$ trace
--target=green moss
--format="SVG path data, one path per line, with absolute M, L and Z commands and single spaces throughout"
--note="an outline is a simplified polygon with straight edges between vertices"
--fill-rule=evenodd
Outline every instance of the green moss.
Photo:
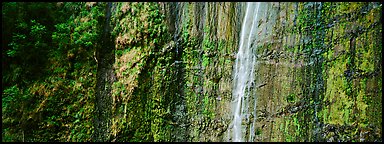
M 286 97 L 287 102 L 291 103 L 296 101 L 296 95 L 295 94 L 291 94 Z

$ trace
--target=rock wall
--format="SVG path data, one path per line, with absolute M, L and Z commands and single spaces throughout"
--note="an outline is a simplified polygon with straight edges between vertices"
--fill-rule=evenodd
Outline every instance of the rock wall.
M 381 141 L 382 111 L 381 66 L 382 26 L 381 3 L 329 3 L 311 2 L 309 3 L 262 3 L 259 12 L 261 19 L 258 23 L 257 60 L 255 75 L 255 84 L 251 101 L 257 100 L 255 141 Z M 230 141 L 229 126 L 232 120 L 231 106 L 233 81 L 232 72 L 239 41 L 239 36 L 244 15 L 245 3 L 205 3 L 117 3 L 112 16 L 116 49 L 114 70 L 116 75 L 116 81 L 112 87 L 114 119 L 112 118 L 112 133 L 117 141 Z
M 382 95 L 381 84 L 381 36 L 381 5 L 377 3 L 268 3 L 265 20 L 261 22 L 260 27 L 266 30 L 260 30 L 260 36 L 266 38 L 260 42 L 257 54 L 259 58 L 256 73 L 256 85 L 264 84 L 266 85 L 255 90 L 258 100 L 257 106 L 258 135 L 255 141 L 381 141 L 381 99 Z
M 221 141 L 230 121 L 230 105 L 232 89 L 232 66 L 234 62 L 234 54 L 238 46 L 238 35 L 241 23 L 235 22 L 242 20 L 241 12 L 243 5 L 238 3 L 175 3 L 169 12 L 175 15 L 175 28 L 174 35 L 178 41 L 178 46 L 181 52 L 182 62 L 183 82 L 181 86 L 183 93 L 180 94 L 183 98 L 181 103 L 177 105 L 181 109 L 175 109 L 176 119 L 185 120 L 181 126 L 183 130 L 186 129 L 186 135 L 181 135 L 182 139 L 175 139 L 183 141 Z M 181 134 L 177 130 L 174 131 L 177 136 Z M 185 113 L 182 115 L 177 115 L 180 113 Z

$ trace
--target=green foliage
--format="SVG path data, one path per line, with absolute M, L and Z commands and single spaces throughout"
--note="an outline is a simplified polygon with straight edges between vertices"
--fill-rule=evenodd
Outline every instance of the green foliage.
M 4 61 L 3 72 L 3 86 L 7 87 L 15 83 L 20 83 L 20 87 L 26 84 L 31 80 L 35 80 L 45 73 L 40 69 L 43 69 L 47 59 L 40 55 L 47 55 L 49 50 L 50 38 L 52 27 L 52 22 L 55 21 L 51 15 L 40 15 L 40 13 L 49 13 L 54 11 L 54 3 L 35 3 L 13 2 L 5 2 L 3 6 L 2 20 L 3 22 L 3 31 L 2 36 L 3 42 L 2 46 L 3 50 L 2 56 L 2 61 Z M 15 73 L 18 68 L 17 75 Z
M 21 96 L 22 97 L 25 99 L 25 96 L 21 95 L 21 93 L 17 85 L 15 85 L 13 86 L 8 88 L 4 90 L 2 97 L 2 108 L 3 114 L 7 114 L 7 113 L 11 112 L 12 108 L 12 106 L 15 106 L 18 99 L 19 101 Z
M 7 51 L 7 55 L 10 57 L 15 57 L 20 47 L 20 44 L 17 43 L 26 39 L 26 35 L 22 34 L 15 34 L 13 37 L 13 42 L 12 42 L 8 45 L 12 48 L 8 50 Z
M 37 20 L 31 20 L 32 27 L 31 28 L 31 35 L 36 38 L 41 39 L 46 30 L 46 27 L 37 22 L 35 21 Z
M 100 30 L 98 21 L 103 17 L 103 7 L 95 6 L 89 10 L 83 5 L 86 3 L 65 3 L 60 6 L 56 3 L 5 3 L 3 14 L 3 21 L 6 20 L 3 28 L 7 29 L 7 33 L 3 33 L 3 39 L 5 44 L 3 56 L 6 55 L 3 59 L 5 61 L 3 83 L 4 88 L 2 99 L 3 107 L 3 138 L 10 141 L 90 141 L 91 135 L 93 131 L 92 122 L 93 102 L 94 92 L 96 71 L 96 67 L 93 55 L 95 50 L 94 45 L 97 43 Z M 44 15 L 34 16 L 35 12 L 44 13 Z M 89 48 L 85 52 L 81 47 Z M 28 81 L 35 77 L 36 81 Z M 82 16 L 77 15 L 81 11 Z M 83 23 L 76 23 L 83 20 Z M 31 13 L 31 17 L 26 15 Z M 73 39 L 77 37 L 77 42 Z M 45 65 L 48 61 L 50 65 Z M 74 96 L 75 98 L 67 97 Z
M 296 99 L 296 95 L 295 94 L 291 94 L 286 97 L 287 102 L 292 103 L 293 101 L 294 103 Z
M 13 86 L 8 88 L 3 91 L 2 98 L 2 116 L 3 114 L 2 125 L 3 129 L 2 138 L 6 141 L 21 141 L 22 139 L 21 135 L 23 131 L 24 126 L 22 121 L 23 121 L 27 120 L 21 115 L 23 112 L 31 110 L 31 107 L 27 105 L 26 101 L 27 102 L 33 103 L 33 99 L 34 97 L 28 94 L 29 92 L 25 90 L 21 89 L 16 85 Z M 23 103 L 19 103 L 21 102 L 25 102 Z M 19 135 L 14 135 L 17 134 Z

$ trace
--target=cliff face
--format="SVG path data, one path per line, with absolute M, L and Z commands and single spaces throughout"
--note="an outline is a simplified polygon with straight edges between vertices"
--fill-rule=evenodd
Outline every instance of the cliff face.
M 258 13 L 256 36 L 254 45 L 256 60 L 254 73 L 255 81 L 250 93 L 248 109 L 255 114 L 242 122 L 244 130 L 243 134 L 249 141 L 380 141 L 382 121 L 381 56 L 381 19 L 381 3 L 318 3 L 261 3 Z M 231 103 L 233 99 L 233 68 L 239 45 L 239 37 L 244 16 L 246 3 L 118 3 L 116 9 L 116 51 L 115 71 L 118 78 L 113 91 L 116 113 L 115 124 L 111 125 L 115 135 L 129 136 L 120 140 L 181 141 L 231 141 L 231 125 L 233 118 Z M 254 138 L 248 139 L 250 126 L 253 125 Z
M 116 89 L 112 90 L 116 100 L 115 108 L 117 117 L 113 121 L 117 125 L 113 131 L 115 135 L 129 135 L 121 140 L 168 141 L 222 141 L 222 137 L 230 120 L 230 107 L 228 107 L 231 98 L 232 78 L 231 74 L 235 50 L 237 46 L 237 38 L 241 23 L 233 22 L 241 20 L 240 12 L 242 4 L 236 3 L 120 3 L 116 7 L 115 33 L 116 37 L 116 56 L 115 69 L 118 81 L 114 83 Z M 128 126 L 122 130 L 121 126 Z
M 254 92 L 257 98 L 257 120 L 256 141 L 372 141 L 379 140 L 381 136 L 381 99 L 382 95 L 381 86 L 381 14 L 381 6 L 376 3 L 264 3 L 265 10 L 264 18 L 262 18 L 258 33 L 260 37 L 256 54 L 258 58 L 255 73 L 256 85 L 266 84 L 262 87 L 255 88 Z
M 382 96 L 381 81 L 381 38 L 381 3 L 314 3 L 261 3 L 258 13 L 256 36 L 254 45 L 256 60 L 254 75 L 255 79 L 250 95 L 248 109 L 256 109 L 251 117 L 243 121 L 244 137 L 249 137 L 249 130 L 254 124 L 254 137 L 249 141 L 380 141 L 381 137 Z M 115 70 L 118 80 L 115 84 L 117 89 L 113 93 L 121 96 L 115 98 L 121 108 L 120 115 L 115 119 L 117 127 L 113 127 L 116 133 L 123 132 L 129 139 L 163 141 L 231 141 L 231 125 L 233 118 L 231 103 L 233 84 L 233 68 L 239 45 L 239 37 L 246 7 L 246 3 L 118 3 L 116 9 L 116 27 L 121 28 L 116 33 L 116 65 Z M 152 18 L 164 14 L 160 19 Z M 151 34 L 150 29 L 156 29 Z

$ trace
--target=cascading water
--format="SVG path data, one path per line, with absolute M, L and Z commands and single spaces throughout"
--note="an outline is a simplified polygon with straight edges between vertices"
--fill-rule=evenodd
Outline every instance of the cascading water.
M 248 112 L 249 107 L 249 103 L 250 93 L 252 86 L 254 82 L 254 67 L 256 63 L 256 58 L 252 48 L 258 44 L 253 43 L 254 39 L 255 40 L 257 25 L 258 11 L 261 3 L 256 3 L 247 3 L 247 6 L 241 30 L 240 43 L 239 49 L 236 58 L 234 70 L 234 78 L 233 101 L 232 107 L 233 109 L 233 116 L 234 116 L 232 124 L 233 127 L 232 132 L 232 140 L 237 142 L 244 141 L 245 137 L 244 132 L 245 134 L 246 129 L 243 123 L 243 120 L 245 123 L 249 123 L 249 116 L 252 114 Z M 254 136 L 253 132 L 254 127 L 253 124 L 250 128 L 249 141 L 253 141 L 252 140 Z M 255 116 L 255 112 L 253 115 Z M 253 119 L 253 123 L 255 122 Z

